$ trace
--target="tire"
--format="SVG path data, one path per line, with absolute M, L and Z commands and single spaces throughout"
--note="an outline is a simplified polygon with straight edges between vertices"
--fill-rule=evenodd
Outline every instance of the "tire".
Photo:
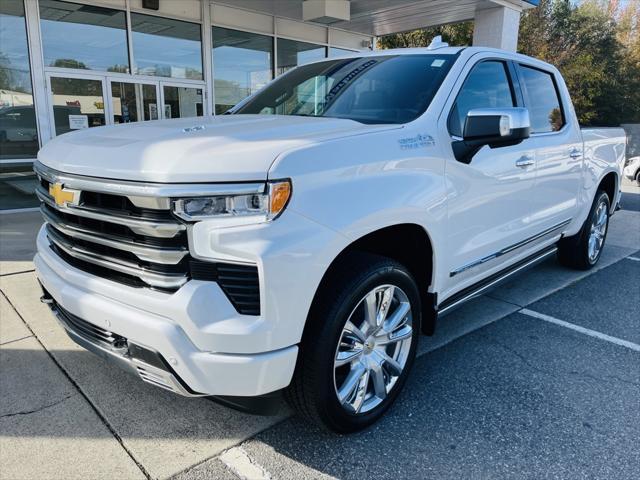
M 639 186 L 640 184 L 640 168 L 636 173 L 635 177 L 635 181 Z
M 405 382 L 414 360 L 420 328 L 421 312 L 419 292 L 415 281 L 405 267 L 393 260 L 373 255 L 356 253 L 348 256 L 340 266 L 329 273 L 316 295 L 307 322 L 292 383 L 285 392 L 285 398 L 299 415 L 337 433 L 354 432 L 365 428 L 377 421 L 395 401 Z M 371 306 L 370 313 L 375 308 L 377 315 L 366 316 L 367 305 Z M 391 322 L 395 319 L 402 319 L 395 327 Z M 367 318 L 377 317 L 377 321 L 367 322 Z M 338 398 L 338 391 L 342 393 L 343 402 Z
M 606 236 L 608 229 L 610 210 L 610 200 L 607 194 L 603 191 L 599 190 L 596 195 L 588 216 L 580 231 L 575 236 L 564 238 L 559 242 L 558 257 L 560 262 L 564 265 L 573 268 L 583 270 L 587 270 L 591 268 L 598 262 L 605 244 Z

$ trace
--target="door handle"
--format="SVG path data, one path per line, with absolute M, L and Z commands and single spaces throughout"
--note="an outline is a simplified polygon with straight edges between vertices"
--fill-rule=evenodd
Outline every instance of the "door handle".
M 528 155 L 523 155 L 523 156 L 519 158 L 516 162 L 516 166 L 521 168 L 525 168 L 534 165 L 534 161 L 532 157 Z
M 576 149 L 572 149 L 569 154 L 570 157 L 574 159 L 576 159 L 582 157 L 582 153 L 580 150 Z

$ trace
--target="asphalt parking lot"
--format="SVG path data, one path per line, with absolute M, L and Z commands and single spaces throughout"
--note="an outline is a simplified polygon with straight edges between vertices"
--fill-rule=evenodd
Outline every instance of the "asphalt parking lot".
M 147 386 L 71 343 L 41 302 L 32 266 L 33 239 L 40 220 L 38 212 L 0 215 L 0 479 L 143 478 L 205 479 L 376 478 L 640 478 L 640 188 L 626 184 L 621 210 L 612 218 L 607 243 L 598 267 L 590 272 L 571 272 L 551 260 L 445 317 L 435 337 L 422 337 L 419 356 L 405 391 L 383 420 L 369 430 L 347 437 L 324 433 L 292 416 L 284 405 L 276 417 L 261 417 L 242 414 L 204 399 L 187 399 Z

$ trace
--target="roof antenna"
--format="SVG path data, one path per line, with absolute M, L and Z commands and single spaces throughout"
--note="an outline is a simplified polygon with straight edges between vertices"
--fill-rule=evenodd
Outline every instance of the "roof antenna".
M 435 37 L 434 37 L 430 44 L 427 48 L 429 50 L 434 50 L 436 49 L 448 47 L 450 45 L 447 43 L 442 41 L 442 37 L 443 36 L 439 35 Z

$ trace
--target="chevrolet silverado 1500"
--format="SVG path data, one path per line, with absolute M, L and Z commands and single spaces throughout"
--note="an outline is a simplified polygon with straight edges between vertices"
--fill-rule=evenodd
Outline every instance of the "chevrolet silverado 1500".
M 44 298 L 70 336 L 81 345 L 135 373 L 142 381 L 187 396 L 210 396 L 242 408 L 267 410 L 281 390 L 297 412 L 337 432 L 358 430 L 377 420 L 397 398 L 413 363 L 419 333 L 433 334 L 438 318 L 504 280 L 553 254 L 566 266 L 587 270 L 597 263 L 605 242 L 609 218 L 618 203 L 626 140 L 620 129 L 580 129 L 565 83 L 555 67 L 532 58 L 489 48 L 454 48 L 435 42 L 430 48 L 378 51 L 319 61 L 289 71 L 223 115 L 102 127 L 68 133 L 49 142 L 39 153 L 35 167 L 45 223 L 38 236 L 35 263 Z

